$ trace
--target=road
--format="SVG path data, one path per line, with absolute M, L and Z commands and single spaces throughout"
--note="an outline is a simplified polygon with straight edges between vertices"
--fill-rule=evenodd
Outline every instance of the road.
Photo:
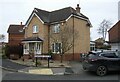
M 101 82 L 105 82 L 103 81 L 108 82 L 118 82 L 118 78 L 117 74 L 115 74 L 113 73 L 103 77 L 96 76 L 95 74 L 87 72 L 82 73 L 78 75 L 59 75 L 53 76 L 55 75 L 51 76 L 53 75 L 49 76 L 51 75 L 38 75 L 28 74 L 22 73 L 12 72 L 6 71 L 9 73 L 6 73 L 5 69 L 3 72 L 4 76 L 2 80 L 4 80 L 1 82 L 6 82 L 6 80 L 10 82 L 14 82 L 16 79 L 16 82 L 18 81 L 19 82 L 19 81 L 22 82 L 20 81 L 25 82 L 23 81 L 27 82 L 31 82 L 42 81 L 40 80 L 44 81 L 48 81 L 48 80 L 52 82 L 52 80 L 54 80 L 58 82 L 58 80 L 61 81 L 61 80 L 64 81 L 75 81 L 78 82 L 76 81 L 85 82 L 89 82 L 87 81 L 92 82 L 99 82 L 97 81 Z M 6 74 L 4 74 L 5 71 Z
M 21 73 L 11 71 L 3 70 L 2 71 L 3 79 L 2 77 L 3 82 L 5 80 L 29 80 L 27 81 L 35 80 L 80 80 L 87 81 L 91 80 L 98 81 L 98 80 L 102 82 L 108 80 L 109 80 L 109 82 L 111 81 L 118 82 L 119 78 L 120 80 L 120 75 L 118 75 L 118 72 L 111 72 L 105 76 L 101 77 L 100 76 L 96 76 L 96 74 L 94 73 L 88 72 L 83 70 L 81 64 L 77 63 L 74 63 L 73 61 L 72 66 L 73 64 L 72 68 L 74 72 L 76 72 L 76 74 L 70 75 L 37 75 L 33 74 Z M 18 69 L 25 68 L 25 66 L 20 66 L 19 64 L 19 67 L 16 68 Z M 8 65 L 4 65 L 2 66 L 6 66 Z M 79 73 L 78 75 L 77 73 L 78 71 Z M 9 66 L 7 67 L 10 67 L 10 63 Z M 16 65 L 17 66 L 16 64 L 13 65 Z M 12 66 L 14 67 L 16 66 Z M 32 81 L 34 82 L 36 81 Z
M 5 67 L 6 68 L 18 70 L 23 69 L 27 67 L 29 66 L 27 66 L 21 65 L 10 61 L 6 59 L 2 59 L 2 67 Z

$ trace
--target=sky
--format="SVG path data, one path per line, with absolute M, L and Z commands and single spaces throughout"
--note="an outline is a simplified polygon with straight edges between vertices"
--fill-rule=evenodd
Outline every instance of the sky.
M 8 36 L 7 31 L 10 24 L 20 24 L 20 22 L 23 22 L 24 25 L 32 12 L 34 8 L 37 8 L 45 10 L 50 11 L 61 9 L 67 7 L 71 7 L 76 8 L 77 4 L 79 4 L 81 8 L 81 13 L 88 17 L 93 26 L 90 31 L 91 40 L 93 40 L 93 41 L 98 38 L 101 37 L 97 32 L 99 25 L 102 21 L 103 19 L 110 20 L 112 22 L 112 26 L 111 27 L 118 21 L 118 4 L 119 0 L 0 0 L 0 34 L 4 34 L 6 37 L 5 41 L 7 42 L 8 40 Z M 107 39 L 105 40 L 108 40 L 108 36 Z

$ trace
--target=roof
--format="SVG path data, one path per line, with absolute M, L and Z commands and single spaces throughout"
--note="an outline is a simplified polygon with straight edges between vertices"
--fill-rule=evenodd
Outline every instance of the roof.
M 115 26 L 119 27 L 120 27 L 119 24 L 120 26 L 120 19 L 113 27 L 108 30 L 109 33 L 114 27 L 115 29 Z M 117 25 L 118 25 L 119 26 L 117 26 Z
M 27 38 L 26 38 L 23 40 L 21 41 L 43 41 L 41 38 L 37 37 L 29 37 Z
M 34 9 L 31 15 L 27 21 L 26 24 L 29 22 L 30 18 L 33 14 L 33 13 L 37 14 L 37 15 L 43 22 L 49 24 L 47 23 L 52 23 L 57 22 L 64 21 L 72 15 L 73 15 L 77 16 L 86 20 L 88 20 L 88 17 L 87 17 L 81 13 L 77 13 L 76 10 L 71 7 L 68 7 L 61 9 L 49 12 L 49 11 L 42 10 L 37 8 L 34 8 Z
M 104 41 L 104 39 L 103 38 L 99 38 L 94 41 L 97 42 L 103 43 Z
M 16 34 L 24 34 L 24 29 L 23 31 L 24 25 L 10 25 L 7 32 L 9 33 Z

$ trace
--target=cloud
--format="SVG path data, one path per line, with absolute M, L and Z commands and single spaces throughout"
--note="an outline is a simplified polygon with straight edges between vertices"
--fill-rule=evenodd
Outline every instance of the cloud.
M 0 13 L 0 27 L 3 29 L 0 29 L 0 33 L 6 34 L 7 37 L 7 30 L 10 24 L 20 24 L 21 20 L 22 21 L 24 25 L 30 15 L 32 11 L 35 7 L 46 10 L 50 11 L 57 10 L 62 8 L 71 6 L 71 7 L 75 8 L 77 6 L 75 5 L 79 3 L 79 0 L 71 0 L 73 1 L 69 0 L 0 0 L 0 11 L 3 11 L 1 12 Z M 81 12 L 85 15 L 89 17 L 93 26 L 93 28 L 91 30 L 91 37 L 94 39 L 99 36 L 96 32 L 96 30 L 98 26 L 98 25 L 102 20 L 103 19 L 109 19 L 113 21 L 113 23 L 117 22 L 117 11 L 118 0 L 80 0 L 80 2 Z

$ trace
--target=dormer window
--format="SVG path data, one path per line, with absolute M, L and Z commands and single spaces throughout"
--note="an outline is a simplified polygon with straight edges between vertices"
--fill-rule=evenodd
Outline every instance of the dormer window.
M 33 33 L 38 33 L 39 31 L 38 25 L 34 25 L 33 28 Z
M 53 33 L 59 33 L 60 31 L 60 24 L 55 24 L 53 27 Z
M 18 31 L 21 32 L 19 33 L 23 32 L 23 29 L 22 29 Z

